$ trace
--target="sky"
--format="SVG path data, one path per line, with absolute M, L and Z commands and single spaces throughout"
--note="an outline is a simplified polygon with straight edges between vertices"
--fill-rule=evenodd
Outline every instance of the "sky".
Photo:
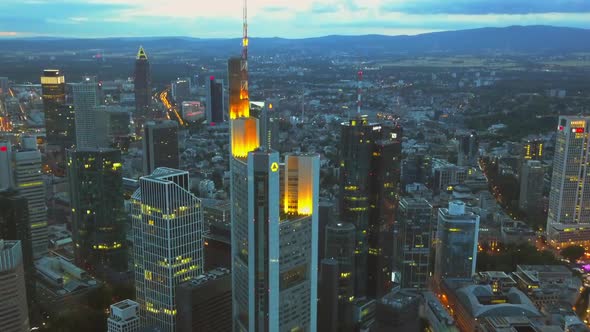
M 483 27 L 498 27 L 514 25 L 547 25 L 590 28 L 590 0 L 248 0 L 249 35 L 255 37 L 272 37 L 299 38 L 339 34 L 346 35 L 378 34 L 393 35 L 407 34 L 411 35 L 437 31 L 456 30 Z M 96 38 L 103 37 L 182 36 L 209 38 L 241 37 L 243 0 L 0 0 L 0 38 L 15 37 L 48 36 Z

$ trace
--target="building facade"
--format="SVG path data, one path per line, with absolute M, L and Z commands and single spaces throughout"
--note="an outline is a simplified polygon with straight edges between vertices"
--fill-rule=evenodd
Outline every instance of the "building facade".
M 432 231 L 433 209 L 431 204 L 426 200 L 422 198 L 417 198 L 405 197 L 400 200 L 399 207 L 399 225 L 395 245 L 394 270 L 401 275 L 401 287 L 406 288 L 427 289 L 430 272 L 430 257 L 432 238 Z
M 215 79 L 212 75 L 206 82 L 206 90 L 207 94 L 206 107 L 206 112 L 207 122 L 211 124 L 220 123 L 224 121 L 224 108 L 223 81 L 219 79 Z
M 149 175 L 157 168 L 164 167 L 176 169 L 179 168 L 179 153 L 178 126 L 177 122 L 171 120 L 167 121 L 155 122 L 151 121 L 147 122 L 144 128 L 143 151 L 143 164 L 144 174 Z
M 0 239 L 0 292 L 2 295 L 0 298 L 0 321 L 3 332 L 26 332 L 30 331 L 26 293 L 23 263 L 22 249 L 20 241 L 10 241 Z
M 181 283 L 203 274 L 203 218 L 201 201 L 189 191 L 189 172 L 166 168 L 158 168 L 150 175 L 141 177 L 139 187 L 132 197 L 132 218 L 134 245 L 134 256 L 136 299 L 140 306 L 141 320 L 142 326 L 154 327 L 166 332 L 174 332 L 177 324 L 176 287 Z
M 110 314 L 107 320 L 107 324 L 108 332 L 136 332 L 140 330 L 139 305 L 137 302 L 128 299 L 115 303 L 110 306 Z
M 520 183 L 519 209 L 524 212 L 530 217 L 534 217 L 542 214 L 543 206 L 544 169 L 541 162 L 537 160 L 527 160 L 525 164 L 522 166 L 519 179 Z
M 149 110 L 151 103 L 151 77 L 150 66 L 147 55 L 144 49 L 140 46 L 137 54 L 135 63 L 134 80 L 135 107 L 137 113 L 144 116 L 149 114 Z
M 61 147 L 62 149 L 69 148 L 74 144 L 75 140 L 74 118 L 72 113 L 65 107 L 66 99 L 66 87 L 65 78 L 61 71 L 53 69 L 44 70 L 41 80 L 41 85 L 44 111 L 45 115 L 45 123 L 47 144 Z
M 218 268 L 178 285 L 176 289 L 176 305 L 178 309 L 178 320 L 177 331 L 184 331 L 203 332 L 214 331 L 226 331 L 228 332 L 232 330 L 232 304 L 231 273 L 228 269 Z
M 99 147 L 99 143 L 97 139 L 98 131 L 96 128 L 97 120 L 97 114 L 99 102 L 99 97 L 98 84 L 91 78 L 87 77 L 83 82 L 74 84 L 72 86 L 75 114 L 76 148 L 95 148 Z
M 451 201 L 448 208 L 439 208 L 438 213 L 437 235 L 436 240 L 436 253 L 434 271 L 435 283 L 440 284 L 444 278 L 471 278 L 475 273 L 479 227 L 479 216 L 465 211 L 465 203 L 458 201 Z
M 122 272 L 127 270 L 127 262 L 125 229 L 126 217 L 124 205 L 121 154 L 119 150 L 111 149 L 77 149 L 68 151 L 67 159 L 68 163 L 67 175 L 69 184 L 69 193 L 72 217 L 72 239 L 74 243 L 75 262 L 80 267 L 99 274 L 111 272 Z

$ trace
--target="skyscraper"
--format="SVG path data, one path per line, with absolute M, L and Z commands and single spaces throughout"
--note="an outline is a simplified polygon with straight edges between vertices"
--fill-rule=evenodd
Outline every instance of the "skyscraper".
M 224 121 L 224 106 L 223 85 L 223 81 L 219 79 L 215 79 L 212 75 L 206 82 L 206 90 L 207 94 L 206 107 L 206 115 L 208 123 L 220 123 Z
M 222 331 L 231 331 L 232 327 L 232 302 L 231 273 L 228 269 L 218 268 L 196 278 L 182 283 L 176 289 L 176 305 L 178 309 L 178 320 L 177 331 L 191 331 L 195 332 Z
M 14 187 L 13 161 L 12 146 L 10 142 L 4 141 L 0 141 L 0 190 L 4 190 L 9 189 Z
M 147 55 L 142 46 L 141 45 L 136 57 L 134 77 L 135 104 L 137 113 L 144 116 L 148 116 L 151 102 L 151 79 L 150 66 Z
M 459 143 L 458 148 L 458 159 L 457 166 L 476 166 L 478 161 L 479 151 L 479 140 L 476 132 L 472 131 L 472 132 L 459 135 L 457 139 L 458 139 Z
M 0 294 L 3 294 L 0 298 L 0 313 L 2 332 L 26 332 L 30 330 L 29 325 L 23 263 L 22 251 L 20 241 L 11 241 L 0 239 Z
M 524 160 L 541 160 L 543 156 L 543 140 L 539 139 L 524 140 L 522 156 Z
M 534 217 L 540 215 L 543 209 L 543 204 L 544 170 L 541 162 L 537 160 L 527 160 L 525 164 L 522 166 L 519 179 L 520 183 L 519 209 L 524 212 L 530 217 Z
M 58 70 L 52 69 L 44 70 L 41 79 L 42 95 L 44 108 L 46 133 L 47 144 L 61 147 L 62 149 L 71 147 L 74 143 L 74 119 L 65 107 L 65 103 L 66 85 L 64 75 Z
M 97 138 L 98 133 L 96 128 L 98 105 L 99 105 L 98 92 L 98 84 L 92 79 L 88 77 L 82 82 L 74 84 L 72 86 L 74 102 L 75 116 L 76 140 L 76 148 L 96 148 L 100 146 Z
M 177 80 L 173 81 L 171 85 L 172 95 L 175 101 L 180 106 L 185 100 L 189 100 L 190 94 L 190 83 L 188 78 L 178 78 Z
M 318 331 L 327 332 L 335 332 L 339 331 L 338 309 L 339 301 L 339 272 L 338 263 L 335 259 L 328 258 L 321 260 L 318 297 Z M 345 329 L 340 329 L 341 331 Z
M 28 201 L 29 220 L 31 230 L 33 253 L 34 257 L 38 258 L 48 253 L 48 238 L 47 217 L 46 194 L 42 171 L 42 157 L 40 151 L 36 150 L 27 150 L 23 149 L 14 153 L 14 169 L 15 183 L 18 190 Z
M 399 218 L 398 233 L 395 242 L 395 249 L 396 255 L 394 259 L 394 269 L 401 274 L 401 288 L 411 288 L 426 289 L 428 285 L 430 260 L 430 255 L 432 239 L 432 230 L 433 208 L 424 198 L 417 198 L 405 197 L 400 200 L 399 207 Z
M 586 166 L 590 161 L 590 155 L 587 151 L 590 139 L 589 129 L 590 125 L 590 117 L 559 116 L 552 175 L 547 223 L 547 235 L 550 245 L 557 247 L 576 244 L 586 246 L 590 245 L 590 177 L 586 171 Z
M 448 277 L 455 278 L 471 278 L 475 272 L 477 252 L 479 225 L 479 216 L 465 211 L 465 203 L 458 201 L 449 202 L 449 208 L 439 208 L 438 216 L 437 235 L 437 242 L 434 273 L 435 282 L 440 285 L 443 279 Z
M 340 184 L 340 219 L 354 225 L 356 230 L 355 267 L 354 275 L 355 283 L 355 297 L 360 298 L 367 296 L 374 298 L 384 295 L 391 286 L 392 237 L 396 203 L 399 185 L 401 150 L 401 129 L 391 128 L 375 123 L 369 123 L 367 117 L 359 116 L 341 125 Z
M 169 121 L 152 122 L 154 121 L 147 122 L 144 128 L 143 151 L 143 164 L 144 174 L 149 175 L 157 168 L 161 167 L 174 168 L 179 168 L 179 158 L 178 125 L 176 121 L 168 120 Z
M 127 265 L 127 259 L 125 241 L 125 219 L 121 156 L 120 150 L 111 149 L 77 149 L 68 151 L 68 173 L 70 203 L 72 211 L 72 239 L 74 243 L 75 262 L 80 267 L 101 274 L 126 271 Z
M 251 218 L 234 218 L 232 243 L 234 274 L 234 310 L 236 330 L 255 331 L 285 331 L 298 330 L 315 331 L 317 322 L 317 215 L 319 184 L 319 157 L 315 155 L 287 155 L 285 159 L 284 180 L 280 180 L 278 153 L 261 149 L 249 153 L 247 161 L 247 189 L 242 197 L 234 197 L 236 211 L 241 201 L 249 202 L 240 213 Z M 281 181 L 284 195 L 281 199 Z
M 31 234 L 28 214 L 28 206 L 27 199 L 13 190 L 0 191 L 0 239 L 7 239 L 20 241 L 22 249 L 25 278 L 27 301 L 29 305 L 29 313 L 32 320 L 34 317 L 34 311 L 33 307 L 36 302 L 35 275 L 35 270 L 33 262 L 33 251 L 31 241 Z
M 338 320 L 338 331 L 351 331 L 353 322 L 353 309 L 351 299 L 354 300 L 355 280 L 355 258 L 356 240 L 355 242 L 356 231 L 354 225 L 350 223 L 333 223 L 325 227 L 325 259 L 334 259 L 338 265 L 338 280 L 336 285 L 338 296 L 338 306 L 337 310 Z
M 203 217 L 201 203 L 189 190 L 189 172 L 166 168 L 157 168 L 152 174 L 140 178 L 139 187 L 132 197 L 133 206 L 132 210 L 133 228 L 136 299 L 141 308 L 141 322 L 143 326 L 152 326 L 167 332 L 174 332 L 176 328 L 177 312 L 175 301 L 176 287 L 182 282 L 194 278 L 203 273 Z

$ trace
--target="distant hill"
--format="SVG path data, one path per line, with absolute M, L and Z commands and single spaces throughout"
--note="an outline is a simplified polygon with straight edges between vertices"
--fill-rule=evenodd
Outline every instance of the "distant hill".
M 365 55 L 374 54 L 423 54 L 435 52 L 469 54 L 497 52 L 507 53 L 552 54 L 575 52 L 590 52 L 590 30 L 584 29 L 544 26 L 513 26 L 502 28 L 485 28 L 431 33 L 409 36 L 364 35 L 360 36 L 328 36 L 315 38 L 297 39 L 269 38 L 251 38 L 251 49 L 253 54 L 274 54 L 283 52 L 288 53 L 298 51 L 314 54 L 326 54 L 330 52 L 345 52 Z M 182 37 L 148 37 L 142 38 L 67 39 L 63 38 L 44 38 L 0 39 L 0 48 L 8 53 L 19 51 L 26 52 L 82 52 L 94 49 L 101 49 L 108 53 L 135 52 L 139 44 L 143 45 L 149 53 L 168 52 L 172 50 L 196 51 L 203 55 L 226 56 L 239 53 L 241 39 L 205 39 Z

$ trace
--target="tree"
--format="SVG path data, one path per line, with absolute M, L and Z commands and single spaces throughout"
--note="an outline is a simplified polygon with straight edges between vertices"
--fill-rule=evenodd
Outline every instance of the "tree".
M 575 246 L 570 246 L 565 248 L 561 250 L 560 254 L 571 262 L 575 262 L 576 261 L 584 255 L 585 251 L 584 247 L 573 245 Z

